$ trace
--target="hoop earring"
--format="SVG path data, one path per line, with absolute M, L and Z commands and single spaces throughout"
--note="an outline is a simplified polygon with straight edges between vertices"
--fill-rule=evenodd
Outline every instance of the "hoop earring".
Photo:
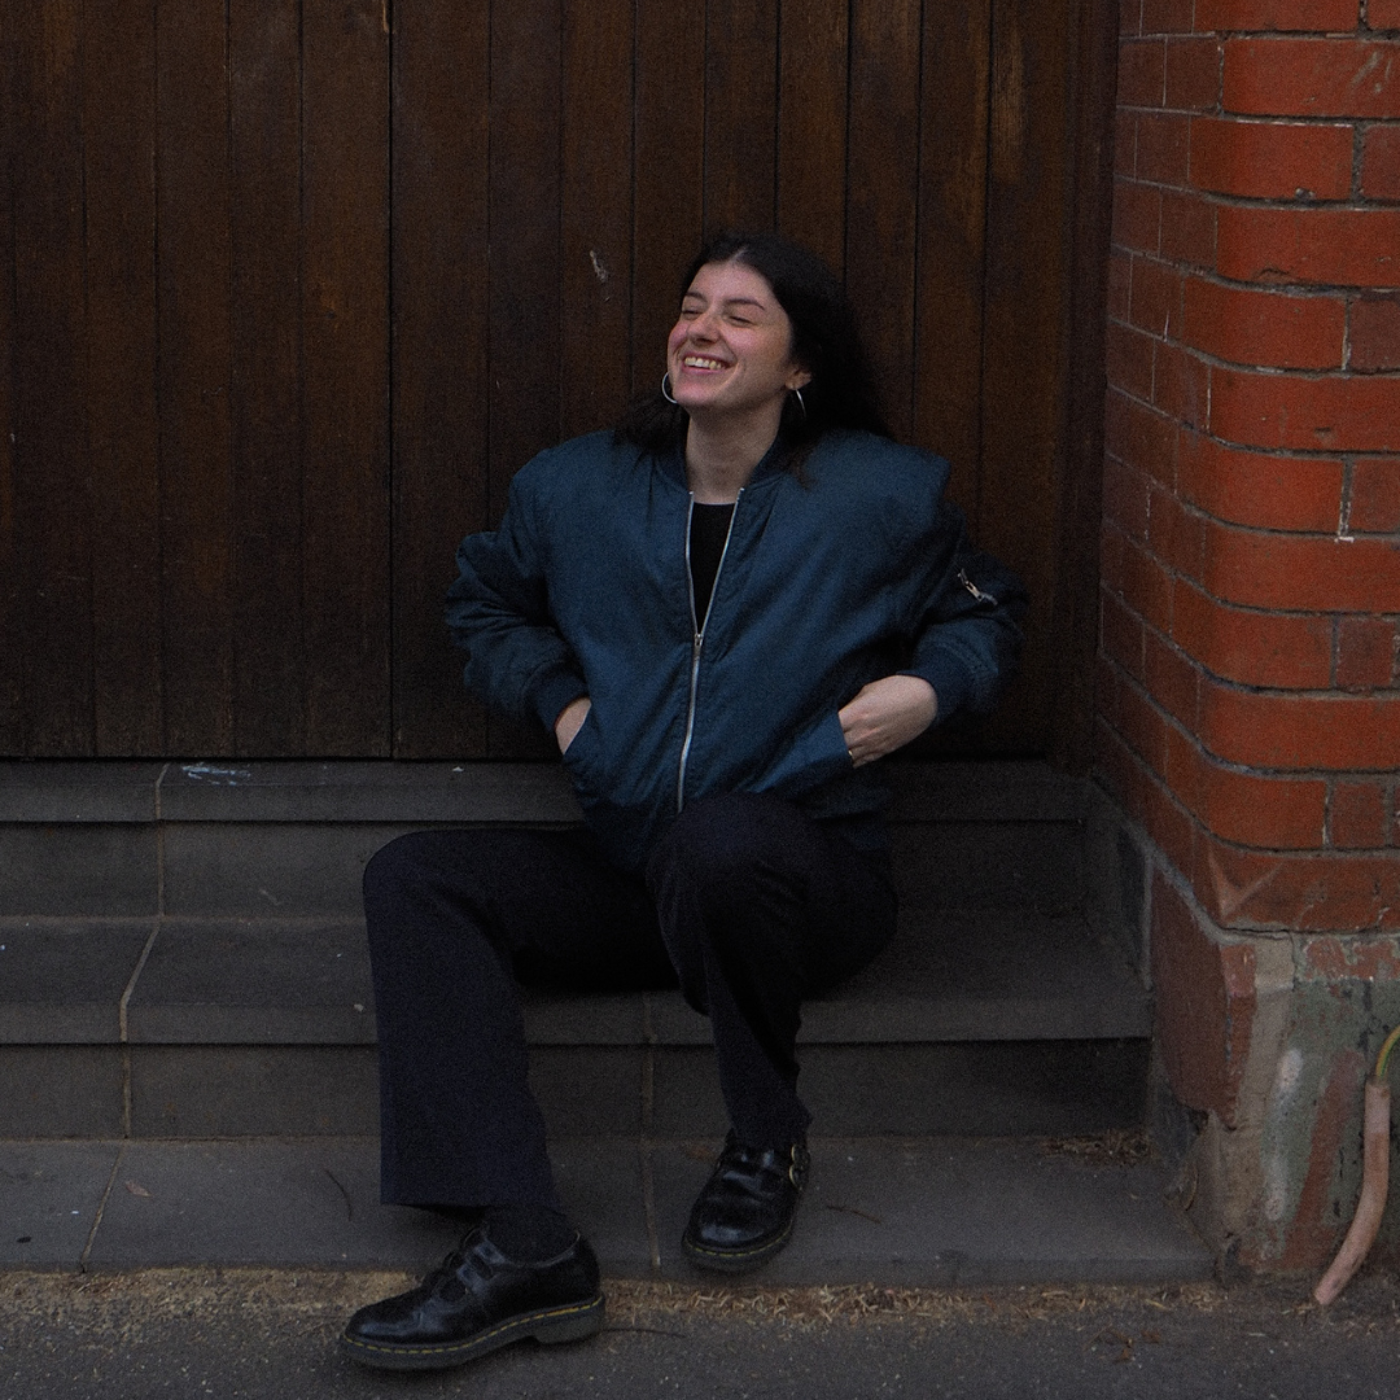
M 661 392 L 666 401 L 675 406 L 678 402 L 673 396 L 670 390 L 669 371 L 664 373 L 661 385 Z
M 802 419 L 804 425 L 807 420 L 808 415 L 800 388 L 795 388 L 791 391 L 795 397 L 801 411 Z

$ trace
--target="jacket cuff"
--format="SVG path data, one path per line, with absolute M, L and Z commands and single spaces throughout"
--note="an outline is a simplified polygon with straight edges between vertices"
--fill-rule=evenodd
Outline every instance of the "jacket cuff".
M 582 678 L 565 665 L 550 669 L 531 684 L 528 695 L 529 703 L 539 718 L 546 732 L 552 734 L 555 722 L 562 711 L 573 701 L 586 695 L 587 688 Z
M 937 653 L 919 666 L 900 673 L 919 677 L 927 681 L 934 689 L 937 701 L 935 725 L 943 723 L 965 704 L 974 689 L 974 678 L 965 665 L 952 654 L 944 651 Z

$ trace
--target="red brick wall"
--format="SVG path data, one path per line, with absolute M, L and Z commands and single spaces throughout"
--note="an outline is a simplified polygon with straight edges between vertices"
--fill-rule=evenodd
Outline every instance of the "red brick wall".
M 1110 287 L 1098 753 L 1104 779 L 1222 928 L 1400 929 L 1400 838 L 1395 771 L 1400 759 L 1400 0 L 1123 0 Z

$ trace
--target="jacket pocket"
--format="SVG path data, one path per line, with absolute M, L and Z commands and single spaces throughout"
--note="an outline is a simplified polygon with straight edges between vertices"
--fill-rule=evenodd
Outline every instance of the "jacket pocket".
M 852 770 L 853 766 L 837 711 L 832 709 L 800 731 L 790 746 L 780 754 L 769 772 L 761 776 L 757 790 L 795 799 Z

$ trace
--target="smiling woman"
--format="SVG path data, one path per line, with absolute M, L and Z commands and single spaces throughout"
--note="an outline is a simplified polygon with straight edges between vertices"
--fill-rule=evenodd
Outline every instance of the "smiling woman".
M 513 976 L 613 990 L 678 982 L 689 1005 L 709 1016 L 731 1133 L 681 1239 L 696 1265 L 732 1273 L 760 1266 L 787 1244 L 806 1177 L 808 1112 L 797 1093 L 800 1002 L 861 969 L 891 938 L 896 911 L 876 761 L 956 711 L 989 709 L 1017 662 L 1024 594 L 1014 575 L 967 543 L 960 514 L 942 499 L 949 466 L 929 453 L 896 445 L 883 431 L 854 319 L 837 280 L 814 256 L 772 235 L 728 235 L 703 250 L 686 275 L 661 389 L 618 426 L 543 452 L 516 474 L 501 529 L 464 539 L 447 612 L 471 688 L 496 707 L 552 729 L 588 822 L 587 831 L 430 831 L 398 839 L 367 867 L 365 899 L 380 1028 L 383 1198 L 471 1214 L 476 1227 L 419 1290 L 362 1309 L 347 1325 L 344 1346 L 366 1364 L 412 1369 L 453 1365 L 524 1335 L 559 1341 L 596 1332 L 603 1315 L 596 1260 L 564 1216 L 532 1095 Z

